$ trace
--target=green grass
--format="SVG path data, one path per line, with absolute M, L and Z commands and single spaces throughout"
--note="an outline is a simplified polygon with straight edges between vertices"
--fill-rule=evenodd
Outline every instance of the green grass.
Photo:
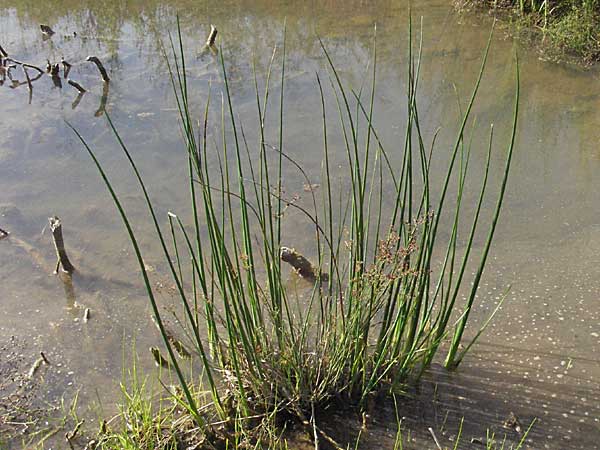
M 547 56 L 558 59 L 568 56 L 575 57 L 585 64 L 596 63 L 600 57 L 600 2 L 596 0 L 477 0 L 471 1 L 467 0 L 465 4 L 480 4 L 493 10 L 512 12 L 511 19 L 519 31 L 533 31 L 533 35 L 538 37 L 539 46 Z
M 449 153 L 451 159 L 441 180 L 430 179 L 430 168 L 437 151 L 434 138 L 423 136 L 417 104 L 421 54 L 409 23 L 405 137 L 401 151 L 389 152 L 380 140 L 374 120 L 377 67 L 375 35 L 367 95 L 346 87 L 325 44 L 320 41 L 327 66 L 316 76 L 315 89 L 321 103 L 323 168 L 322 197 L 312 196 L 309 207 L 284 196 L 282 173 L 286 163 L 297 168 L 299 178 L 311 184 L 307 174 L 285 150 L 285 26 L 280 51 L 281 73 L 273 74 L 275 52 L 264 81 L 264 89 L 259 89 L 259 76 L 255 72 L 256 122 L 252 125 L 259 142 L 249 144 L 233 103 L 224 58 L 219 52 L 223 79 L 220 119 L 221 144 L 209 145 L 208 124 L 213 120 L 209 96 L 199 122 L 190 104 L 185 55 L 180 34 L 177 45 L 172 38 L 169 66 L 189 167 L 189 179 L 191 224 L 184 224 L 176 214 L 169 213 L 169 231 L 162 228 L 132 155 L 108 114 L 107 119 L 143 193 L 185 317 L 185 325 L 204 372 L 210 402 L 198 395 L 197 388 L 185 375 L 175 355 L 128 216 L 99 160 L 80 134 L 75 130 L 97 167 L 129 232 L 156 321 L 182 391 L 177 403 L 206 438 L 220 440 L 228 449 L 243 444 L 259 446 L 279 439 L 276 431 L 290 421 L 309 428 L 317 440 L 325 435 L 318 425 L 322 410 L 336 400 L 362 408 L 373 394 L 399 391 L 410 376 L 417 379 L 439 354 L 443 341 L 448 343 L 444 361 L 449 370 L 458 365 L 471 344 L 462 342 L 499 217 L 513 153 L 518 111 L 519 89 L 517 66 L 514 115 L 503 167 L 493 169 L 503 174 L 494 209 L 484 211 L 494 134 L 490 130 L 485 171 L 475 179 L 480 193 L 472 216 L 464 226 L 460 221 L 472 142 L 464 136 L 485 66 L 491 37 L 482 59 L 480 72 Z M 299 305 L 286 286 L 288 269 L 282 266 L 280 251 L 286 240 L 282 226 L 285 209 L 294 208 L 315 228 L 316 279 L 306 304 Z M 333 186 L 332 152 L 344 148 L 349 195 L 339 198 L 340 186 Z M 143 404 L 135 408 L 146 411 L 139 419 L 151 435 L 139 438 L 157 442 L 147 422 L 151 414 Z M 265 143 L 266 131 L 275 127 L 279 145 L 274 148 Z M 331 129 L 337 126 L 342 131 L 342 142 L 331 142 Z M 472 243 L 479 232 L 484 238 L 481 252 L 477 254 Z M 269 89 L 272 77 L 279 77 L 279 93 Z M 460 251 L 457 237 L 464 232 L 467 246 Z M 475 275 L 470 279 L 466 266 L 474 263 Z M 439 238 L 441 228 L 451 237 L 446 242 Z M 209 153 L 218 154 L 218 164 L 211 164 Z M 392 183 L 392 192 L 383 192 L 385 183 Z M 461 291 L 466 292 L 466 304 L 458 300 Z M 489 228 L 480 231 L 484 215 Z M 279 95 L 273 112 L 271 96 Z

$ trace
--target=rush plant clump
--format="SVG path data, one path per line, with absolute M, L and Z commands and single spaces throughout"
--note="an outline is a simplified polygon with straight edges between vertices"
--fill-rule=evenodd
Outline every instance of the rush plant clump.
M 518 66 L 513 120 L 495 206 L 489 213 L 481 208 L 487 195 L 493 134 L 490 130 L 484 173 L 478 178 L 479 194 L 466 233 L 466 246 L 458 248 L 459 222 L 471 146 L 464 134 L 483 74 L 491 38 L 485 50 L 479 74 L 450 150 L 449 164 L 441 180 L 432 180 L 430 170 L 436 139 L 423 136 L 417 104 L 421 51 L 413 51 L 412 29 L 409 24 L 405 137 L 403 143 L 391 153 L 380 139 L 374 121 L 377 65 L 375 36 L 368 96 L 346 87 L 325 44 L 319 40 L 327 66 L 314 79 L 322 126 L 322 199 L 309 190 L 312 206 L 306 207 L 283 193 L 283 165 L 293 164 L 304 184 L 314 186 L 304 170 L 285 152 L 284 127 L 286 42 L 284 36 L 280 52 L 281 66 L 277 121 L 277 146 L 265 142 L 275 51 L 266 75 L 265 88 L 261 93 L 256 72 L 254 78 L 256 98 L 255 148 L 248 141 L 233 102 L 224 57 L 220 51 L 223 84 L 220 123 L 222 132 L 220 148 L 212 148 L 207 139 L 211 100 L 208 96 L 198 130 L 189 99 L 185 55 L 179 30 L 179 45 L 172 40 L 169 66 L 185 144 L 189 178 L 191 224 L 184 224 L 178 215 L 169 213 L 169 231 L 162 229 L 136 164 L 108 114 L 107 119 L 143 193 L 185 317 L 185 325 L 203 370 L 210 401 L 201 399 L 176 357 L 129 218 L 100 162 L 81 135 L 75 131 L 96 165 L 120 213 L 133 244 L 155 320 L 163 338 L 167 357 L 180 383 L 179 402 L 198 427 L 234 446 L 263 422 L 277 423 L 272 417 L 298 421 L 313 431 L 315 439 L 324 432 L 318 427 L 318 414 L 337 399 L 361 409 L 374 394 L 394 392 L 410 378 L 420 377 L 444 346 L 446 368 L 457 367 L 471 344 L 461 345 L 498 221 L 513 154 L 519 97 Z M 280 260 L 286 239 L 282 226 L 286 208 L 297 209 L 315 229 L 316 262 L 307 299 L 300 308 L 286 284 L 288 270 Z M 346 155 L 345 175 L 349 188 L 346 197 L 333 186 L 332 150 L 342 148 Z M 486 214 L 483 249 L 477 252 L 472 243 Z M 334 120 L 343 133 L 342 143 L 332 143 L 330 135 Z M 210 164 L 209 151 L 219 154 L 219 164 Z M 383 195 L 384 182 L 392 185 L 392 194 Z M 439 219 L 448 209 L 449 226 Z M 278 434 L 261 433 L 263 440 Z M 336 100 L 327 101 L 326 91 Z M 441 240 L 441 229 L 449 239 Z

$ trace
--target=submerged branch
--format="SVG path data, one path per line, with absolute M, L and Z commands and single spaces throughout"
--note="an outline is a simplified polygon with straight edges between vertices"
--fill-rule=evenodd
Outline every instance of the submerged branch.
M 102 63 L 97 57 L 93 56 L 88 56 L 86 60 L 86 61 L 91 62 L 93 62 L 97 67 L 101 75 L 102 79 L 106 84 L 110 81 L 110 77 L 109 77 L 107 72 Z
M 69 79 L 68 78 L 67 83 L 76 89 L 82 94 L 86 92 L 86 89 L 84 88 L 78 83 L 71 79 Z

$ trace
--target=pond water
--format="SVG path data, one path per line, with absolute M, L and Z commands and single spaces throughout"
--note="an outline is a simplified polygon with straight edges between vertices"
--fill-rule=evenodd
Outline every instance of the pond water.
M 31 96 L 25 83 L 15 88 L 8 79 L 0 88 L 0 228 L 11 232 L 11 238 L 0 240 L 0 375 L 9 374 L 12 366 L 26 371 L 42 350 L 53 363 L 42 375 L 40 396 L 55 400 L 78 389 L 81 414 L 92 418 L 113 413 L 124 364 L 128 366 L 133 339 L 140 350 L 140 366 L 149 373 L 154 365 L 146 347 L 159 343 L 128 238 L 102 181 L 67 122 L 79 130 L 96 151 L 134 220 L 146 261 L 158 281 L 167 274 L 140 193 L 112 135 L 102 110 L 106 109 L 130 147 L 162 218 L 169 209 L 185 215 L 187 168 L 167 66 L 161 49 L 180 14 L 192 97 L 200 114 L 209 88 L 219 99 L 222 83 L 217 57 L 200 53 L 211 23 L 217 26 L 231 80 L 235 104 L 241 121 L 254 122 L 253 60 L 262 78 L 274 48 L 281 43 L 284 18 L 287 24 L 286 149 L 317 181 L 321 162 L 320 103 L 314 72 L 327 73 L 317 34 L 322 37 L 346 82 L 358 89 L 370 60 L 374 24 L 377 23 L 378 81 L 375 122 L 382 141 L 392 147 L 403 139 L 408 3 L 396 0 L 295 2 L 289 1 L 81 1 L 33 2 L 17 0 L 0 8 L 0 44 L 12 57 L 44 67 L 47 58 L 56 63 L 63 57 L 73 65 L 70 76 L 89 90 L 79 100 L 73 87 L 55 88 L 47 75 L 35 82 Z M 509 286 L 509 296 L 491 326 L 455 374 L 434 369 L 407 407 L 407 420 L 452 431 L 438 434 L 447 441 L 463 416 L 471 437 L 484 435 L 487 427 L 499 428 L 511 411 L 525 424 L 538 417 L 527 445 L 531 448 L 568 449 L 599 448 L 600 434 L 600 72 L 546 63 L 534 52 L 517 46 L 498 26 L 475 112 L 478 121 L 473 141 L 484 143 L 490 122 L 495 124 L 498 144 L 509 136 L 514 87 L 514 53 L 519 50 L 521 73 L 521 111 L 514 162 L 504 207 L 470 328 L 473 335 Z M 442 125 L 438 145 L 440 162 L 447 156 L 459 116 L 474 83 L 491 26 L 488 16 L 457 15 L 447 1 L 421 0 L 413 8 L 414 23 L 423 16 L 423 58 L 420 87 L 420 115 L 428 139 Z M 51 215 L 62 217 L 67 247 L 78 270 L 71 290 L 53 275 L 54 253 L 46 222 Z M 299 248 L 310 245 L 311 227 L 291 216 L 284 230 L 287 241 Z M 384 447 L 394 423 L 383 414 L 369 440 L 372 448 Z M 96 68 L 83 60 L 96 54 L 110 71 L 110 91 L 104 92 Z M 293 168 L 286 168 L 285 191 L 302 192 L 303 181 Z M 486 144 L 473 146 L 472 174 L 480 173 L 485 161 Z M 57 34 L 43 40 L 38 24 L 49 23 Z M 505 144 L 495 149 L 494 163 L 500 168 Z M 472 204 L 478 188 L 474 182 L 466 195 Z M 91 308 L 91 320 L 83 323 L 83 309 Z M 434 448 L 431 440 L 424 441 L 415 448 Z M 344 162 L 344 149 L 339 147 L 339 163 Z M 491 175 L 497 186 L 501 173 Z M 11 388 L 3 384 L 3 397 Z

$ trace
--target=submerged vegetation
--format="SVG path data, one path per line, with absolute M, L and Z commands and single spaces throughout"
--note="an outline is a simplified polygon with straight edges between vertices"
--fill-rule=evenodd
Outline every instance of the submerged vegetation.
M 594 0 L 469 0 L 458 3 L 463 7 L 467 5 L 482 5 L 496 12 L 508 12 L 512 21 L 520 31 L 529 31 L 540 38 L 541 47 L 548 56 L 557 59 L 565 55 L 580 58 L 585 65 L 597 62 L 600 58 L 600 1 Z
M 319 413 L 336 401 L 363 409 L 378 396 L 399 392 L 407 381 L 418 379 L 442 350 L 445 367 L 455 369 L 473 342 L 462 343 L 499 217 L 513 153 L 518 111 L 519 88 L 517 67 L 514 116 L 495 206 L 488 216 L 484 211 L 493 147 L 493 128 L 486 143 L 487 159 L 472 216 L 464 227 L 463 189 L 466 183 L 472 142 L 464 135 L 483 73 L 491 39 L 487 45 L 479 74 L 457 132 L 441 184 L 429 176 L 436 154 L 436 136 L 424 136 L 417 106 L 419 73 L 421 69 L 420 49 L 415 50 L 409 25 L 405 138 L 400 148 L 388 149 L 380 139 L 374 121 L 377 65 L 375 36 L 368 93 L 346 87 L 324 43 L 320 43 L 328 69 L 315 77 L 315 89 L 321 105 L 323 151 L 321 197 L 311 188 L 307 205 L 285 195 L 283 165 L 292 165 L 309 188 L 314 185 L 306 172 L 285 149 L 285 38 L 271 60 L 262 90 L 255 70 L 256 122 L 252 129 L 258 141 L 252 145 L 247 128 L 238 120 L 221 51 L 222 91 L 220 114 L 221 136 L 209 136 L 212 97 L 205 99 L 204 113 L 198 121 L 189 95 L 184 46 L 171 40 L 172 57 L 168 62 L 187 153 L 191 224 L 184 224 L 177 214 L 168 213 L 168 231 L 163 229 L 132 155 L 108 114 L 107 119 L 143 193 L 185 318 L 185 332 L 202 368 L 202 382 L 187 376 L 172 336 L 167 329 L 130 220 L 102 165 L 83 137 L 75 130 L 106 183 L 132 240 L 156 323 L 162 336 L 167 359 L 180 384 L 173 391 L 174 405 L 156 415 L 149 399 L 125 394 L 135 411 L 144 411 L 125 434 L 100 443 L 108 448 L 176 448 L 178 442 L 162 438 L 165 427 L 181 427 L 178 436 L 193 440 L 197 448 L 220 441 L 222 448 L 286 446 L 280 435 L 287 423 L 299 424 L 312 434 L 316 446 L 320 439 L 333 440 L 319 427 Z M 314 228 L 314 265 L 305 297 L 297 297 L 287 286 L 287 271 L 280 254 L 290 240 L 282 225 L 288 209 L 295 209 Z M 335 186 L 330 154 L 341 146 L 346 153 L 345 184 Z M 281 60 L 280 82 L 275 103 L 271 83 L 277 54 Z M 341 144 L 331 140 L 337 123 L 342 136 Z M 480 254 L 474 246 L 475 237 L 484 234 Z M 277 135 L 277 146 L 267 144 L 268 133 Z M 464 231 L 466 245 L 459 245 L 459 235 Z M 449 239 L 441 239 L 442 228 Z M 131 420 L 131 411 L 122 413 Z M 273 121 L 273 102 L 277 113 Z

